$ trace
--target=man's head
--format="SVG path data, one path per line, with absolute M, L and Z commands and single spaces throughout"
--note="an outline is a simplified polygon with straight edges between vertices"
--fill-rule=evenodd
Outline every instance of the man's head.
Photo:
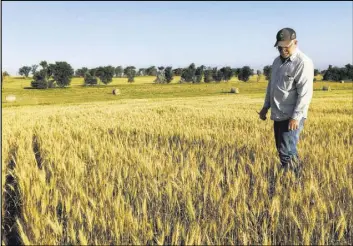
M 276 36 L 276 40 L 277 40 L 274 46 L 277 47 L 278 50 L 280 54 L 283 58 L 287 58 L 291 56 L 293 54 L 297 47 L 296 33 L 293 29 L 289 28 L 283 28 L 278 32 Z

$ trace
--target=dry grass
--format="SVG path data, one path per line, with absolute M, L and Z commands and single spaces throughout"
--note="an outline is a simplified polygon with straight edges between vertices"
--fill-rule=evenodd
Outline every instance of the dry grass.
M 5 192 L 5 178 L 11 151 L 16 164 L 15 172 L 20 190 L 19 201 L 22 205 L 22 215 L 17 221 L 20 237 L 28 244 L 230 244 L 352 244 L 353 240 L 352 115 L 349 95 L 341 97 L 318 97 L 316 93 L 299 145 L 299 152 L 304 162 L 304 173 L 301 180 L 297 180 L 292 173 L 284 173 L 277 168 L 278 160 L 274 145 L 272 123 L 260 121 L 255 111 L 262 107 L 263 99 L 250 98 L 244 95 L 145 100 L 124 100 L 73 105 L 3 108 L 2 165 L 2 188 Z

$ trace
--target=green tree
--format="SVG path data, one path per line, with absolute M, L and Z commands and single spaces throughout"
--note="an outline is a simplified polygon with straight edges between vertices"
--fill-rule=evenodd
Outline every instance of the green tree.
M 47 74 L 45 69 L 41 69 L 40 71 L 36 71 L 33 75 L 33 81 L 31 81 L 31 87 L 39 89 L 47 89 L 48 87 Z
M 319 74 L 319 70 L 318 69 L 314 69 L 314 76 L 317 76 Z
M 195 80 L 195 76 L 196 68 L 194 63 L 193 63 L 189 65 L 189 67 L 183 70 L 181 77 L 185 82 L 194 82 Z
M 142 68 L 140 68 L 137 73 L 138 76 L 145 76 L 146 72 L 146 69 Z
M 88 71 L 91 76 L 96 76 L 97 68 L 91 68 L 93 69 L 89 69 Z
M 204 75 L 205 66 L 204 65 L 200 65 L 202 66 L 197 67 L 195 71 L 195 75 L 193 81 L 193 83 L 200 83 L 202 80 L 202 78 Z
M 169 66 L 165 68 L 165 78 L 167 83 L 170 83 L 173 79 L 173 71 L 171 66 Z
M 173 70 L 174 75 L 177 76 L 181 76 L 183 71 L 183 69 L 181 68 L 177 68 Z
M 98 81 L 98 78 L 94 76 L 93 76 L 87 71 L 84 76 L 84 84 L 87 85 L 97 85 Z
M 223 80 L 224 80 L 224 75 L 222 71 L 217 69 L 217 67 L 213 68 L 213 75 L 214 81 L 219 83 L 220 82 Z
M 33 66 L 32 64 L 31 71 L 31 72 L 33 76 L 36 71 L 38 67 L 38 65 L 34 64 Z
M 123 71 L 124 71 L 122 66 L 117 66 L 115 69 L 115 73 L 116 77 L 120 77 L 120 79 L 123 75 Z
M 83 67 L 79 69 L 78 68 L 75 72 L 75 75 L 81 77 L 85 77 L 86 73 L 88 72 L 88 68 L 87 67 Z
M 257 82 L 261 81 L 260 80 L 261 72 L 260 70 L 257 70 Z
M 228 66 L 226 67 L 224 67 L 220 69 L 220 70 L 223 75 L 223 79 L 228 82 L 233 77 L 234 73 L 232 69 Z
M 97 76 L 100 79 L 102 83 L 107 84 L 111 83 L 113 79 L 115 72 L 115 71 L 114 67 L 110 66 L 101 67 L 103 66 L 99 67 L 98 67 L 94 75 L 90 74 L 93 76 Z
M 39 65 L 42 66 L 43 69 L 45 69 L 49 66 L 48 65 L 47 61 L 43 60 L 45 61 L 41 61 Z
M 128 78 L 128 82 L 130 83 L 134 82 L 134 79 L 136 75 L 136 70 L 134 69 L 137 69 L 133 66 L 129 66 L 124 69 L 124 74 L 126 74 Z
M 233 70 L 233 75 L 237 77 L 238 77 L 239 74 L 241 70 L 241 68 L 235 68 L 231 69 Z
M 272 66 L 270 65 L 268 65 L 263 68 L 263 73 L 265 76 L 266 80 L 270 81 L 271 79 L 272 70 Z
M 2 74 L 3 77 L 7 77 L 10 76 L 8 72 L 6 71 L 5 70 Z
M 166 81 L 165 73 L 164 68 L 165 67 L 158 67 L 157 76 L 156 74 L 156 79 L 153 81 L 156 83 L 165 83 Z
M 54 66 L 52 66 L 53 68 L 52 75 L 57 85 L 61 87 L 69 86 L 73 75 L 74 73 L 74 71 L 70 64 L 66 63 L 68 62 L 60 61 L 62 62 L 56 62 Z
M 20 68 L 18 73 L 20 74 L 18 75 L 25 76 L 27 78 L 32 69 L 30 66 L 24 66 Z
M 152 67 L 148 67 L 146 70 L 146 74 L 149 76 L 156 76 L 157 74 L 157 70 L 155 66 L 150 66 Z
M 345 66 L 347 70 L 347 75 L 350 80 L 353 80 L 353 65 L 349 64 L 345 65 Z
M 204 82 L 206 83 L 210 83 L 210 82 L 214 81 L 213 76 L 213 70 L 211 68 L 207 68 L 204 72 Z
M 244 66 L 241 70 L 239 74 L 238 75 L 238 79 L 242 81 L 247 82 L 249 79 L 252 73 L 253 73 L 250 67 L 248 66 Z

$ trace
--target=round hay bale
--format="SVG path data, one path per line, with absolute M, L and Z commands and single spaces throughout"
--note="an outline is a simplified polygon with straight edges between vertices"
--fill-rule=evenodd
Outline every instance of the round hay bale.
M 115 89 L 112 91 L 113 95 L 119 95 L 120 94 L 120 90 L 119 89 Z
M 344 80 L 341 80 L 340 83 L 344 83 Z
M 10 95 L 6 96 L 5 100 L 8 102 L 12 102 L 16 101 L 16 96 L 14 95 Z
M 329 86 L 323 86 L 322 90 L 325 91 L 331 91 L 331 87 Z
M 239 93 L 239 89 L 237 88 L 232 87 L 230 91 L 230 93 L 240 94 Z

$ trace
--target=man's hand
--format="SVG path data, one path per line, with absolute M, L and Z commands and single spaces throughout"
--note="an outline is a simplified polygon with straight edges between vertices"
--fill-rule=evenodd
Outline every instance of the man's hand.
M 290 119 L 289 122 L 289 130 L 297 130 L 299 127 L 299 121 L 294 119 Z
M 261 113 L 258 113 L 261 120 L 266 120 L 266 115 L 268 111 L 268 109 L 264 108 L 262 108 L 260 112 Z

